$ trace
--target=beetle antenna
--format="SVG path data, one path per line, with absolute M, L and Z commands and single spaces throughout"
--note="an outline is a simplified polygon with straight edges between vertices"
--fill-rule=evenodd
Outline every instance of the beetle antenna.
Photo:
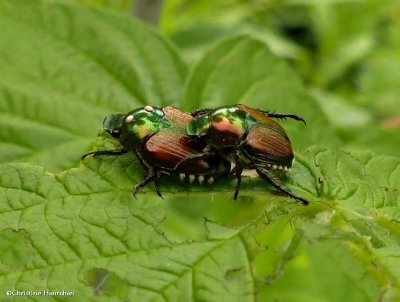
M 297 116 L 299 115 L 291 114 L 283 114 L 271 112 L 267 111 L 259 110 L 260 112 L 264 113 L 267 117 L 279 119 L 283 119 L 285 120 L 288 118 L 294 119 L 294 120 L 303 122 L 306 126 L 306 121 L 301 117 Z

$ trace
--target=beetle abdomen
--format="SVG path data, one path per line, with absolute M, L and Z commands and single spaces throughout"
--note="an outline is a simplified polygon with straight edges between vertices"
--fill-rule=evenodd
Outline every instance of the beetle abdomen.
M 255 165 L 276 165 L 277 168 L 282 167 L 283 171 L 291 167 L 294 156 L 290 141 L 287 136 L 282 134 L 282 132 L 263 124 L 255 124 L 250 130 L 246 138 L 243 148 L 244 153 L 251 159 Z

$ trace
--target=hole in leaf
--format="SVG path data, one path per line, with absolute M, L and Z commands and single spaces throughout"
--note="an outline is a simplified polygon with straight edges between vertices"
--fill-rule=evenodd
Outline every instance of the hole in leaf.
M 29 234 L 24 230 L 3 229 L 5 230 L 0 231 L 0 254 L 1 264 L 2 268 L 1 271 L 9 272 L 23 269 L 33 255 L 33 249 L 29 238 Z
M 102 268 L 92 268 L 85 273 L 85 279 L 88 285 L 91 286 L 95 295 L 104 295 L 112 297 L 116 297 L 120 299 L 127 299 L 129 291 L 129 284 L 116 275 L 112 272 L 106 269 Z

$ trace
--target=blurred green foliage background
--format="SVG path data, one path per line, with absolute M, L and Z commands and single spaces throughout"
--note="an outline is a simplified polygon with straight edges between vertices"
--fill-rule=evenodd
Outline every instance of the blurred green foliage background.
M 265 42 L 276 55 L 283 58 L 288 62 L 314 94 L 330 121 L 335 125 L 342 140 L 355 149 L 369 148 L 376 152 L 397 155 L 400 145 L 396 140 L 400 126 L 400 102 L 398 96 L 400 92 L 400 3 L 395 0 L 283 0 L 255 0 L 251 1 L 231 0 L 214 1 L 188 0 L 146 1 L 110 0 L 68 0 L 135 15 L 147 21 L 172 39 L 189 65 L 195 64 L 202 55 L 217 41 L 233 34 L 245 33 Z M 373 140 L 380 143 L 370 144 Z

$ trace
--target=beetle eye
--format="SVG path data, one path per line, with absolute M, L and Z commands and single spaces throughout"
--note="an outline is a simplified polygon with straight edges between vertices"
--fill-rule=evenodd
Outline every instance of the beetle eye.
M 120 130 L 116 129 L 112 131 L 111 134 L 114 138 L 119 138 L 120 136 Z

